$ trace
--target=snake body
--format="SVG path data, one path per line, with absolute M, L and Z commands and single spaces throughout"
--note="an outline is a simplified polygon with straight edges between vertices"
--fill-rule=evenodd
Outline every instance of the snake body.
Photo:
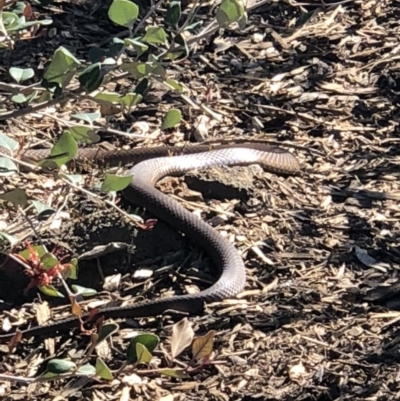
M 290 174 L 296 173 L 300 168 L 298 161 L 292 154 L 279 148 L 262 145 L 243 144 L 224 146 L 216 150 L 204 152 L 204 147 L 193 147 L 202 153 L 187 154 L 171 157 L 160 157 L 142 161 L 127 172 L 134 176 L 129 186 L 123 193 L 124 197 L 136 205 L 144 207 L 158 218 L 166 222 L 186 235 L 205 250 L 221 273 L 214 285 L 199 293 L 175 296 L 168 298 L 161 298 L 126 306 L 100 308 L 95 316 L 91 316 L 91 320 L 98 317 L 117 318 L 156 316 L 168 310 L 172 310 L 194 314 L 201 313 L 205 302 L 213 302 L 236 296 L 244 288 L 246 281 L 246 273 L 243 260 L 233 245 L 210 226 L 188 211 L 178 203 L 153 187 L 160 178 L 170 175 L 180 175 L 190 170 L 224 166 L 259 164 L 271 172 Z M 22 331 L 23 337 L 54 335 L 79 325 L 79 319 L 72 317 L 42 326 L 33 327 Z M 127 162 L 126 158 L 116 156 L 114 151 L 114 156 L 107 159 L 107 164 L 115 164 L 120 161 Z M 0 341 L 6 341 L 12 338 L 15 333 L 0 335 Z M 45 156 L 45 152 L 37 151 L 27 155 L 38 158 Z M 150 157 L 161 153 L 153 151 L 151 152 L 141 152 L 141 156 Z M 96 158 L 96 154 L 80 154 L 80 157 Z M 195 153 L 193 148 L 180 153 Z M 130 161 L 140 160 L 130 155 Z M 162 152 L 167 151 L 164 146 Z M 97 152 L 97 159 L 101 158 Z

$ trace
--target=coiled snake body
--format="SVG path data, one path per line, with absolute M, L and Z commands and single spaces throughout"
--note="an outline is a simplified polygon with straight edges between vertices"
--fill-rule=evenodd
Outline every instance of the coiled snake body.
M 168 175 L 178 175 L 194 169 L 225 166 L 259 164 L 268 170 L 276 173 L 293 174 L 299 170 L 299 163 L 292 154 L 279 148 L 256 144 L 243 144 L 222 146 L 218 149 L 204 152 L 207 148 L 200 146 L 190 148 L 179 153 L 194 153 L 198 150 L 202 153 L 190 154 L 183 154 L 172 157 L 162 157 L 144 161 L 131 168 L 128 173 L 134 175 L 131 184 L 123 193 L 125 197 L 136 205 L 144 207 L 158 218 L 164 221 L 185 234 L 191 239 L 197 243 L 207 252 L 221 272 L 220 276 L 216 283 L 207 289 L 196 294 L 190 294 L 157 299 L 121 307 L 108 307 L 100 308 L 96 316 L 116 318 L 153 316 L 161 314 L 167 310 L 174 310 L 191 314 L 201 313 L 204 303 L 217 301 L 234 296 L 244 288 L 246 280 L 245 266 L 235 247 L 210 226 L 188 211 L 178 203 L 154 188 L 155 183 L 160 179 Z M 42 326 L 35 327 L 22 331 L 23 337 L 50 335 L 68 330 L 72 327 L 77 326 L 79 321 L 75 316 Z M 105 159 L 113 165 L 120 160 L 128 161 L 114 152 L 113 157 L 107 159 L 104 154 L 96 156 Z M 44 151 L 28 152 L 27 156 L 38 158 L 47 156 Z M 0 341 L 10 340 L 15 333 L 0 335 Z M 95 153 L 85 153 L 85 148 L 81 154 L 82 157 L 96 157 Z M 150 149 L 148 157 L 161 154 Z M 163 147 L 164 151 L 168 154 L 175 150 Z M 136 161 L 141 158 L 130 155 L 131 161 Z M 143 149 L 140 153 L 142 159 L 147 155 Z

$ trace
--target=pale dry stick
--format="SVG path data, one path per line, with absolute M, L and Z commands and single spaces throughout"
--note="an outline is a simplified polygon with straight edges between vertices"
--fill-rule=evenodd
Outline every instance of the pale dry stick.
M 185 204 L 188 209 L 192 209 L 194 211 L 199 209 L 199 205 L 196 202 L 188 201 L 176 195 L 170 195 L 171 198 L 177 200 L 181 203 Z M 235 217 L 235 214 L 231 212 L 227 211 L 223 211 L 216 208 L 205 205 L 201 207 L 202 210 L 208 212 L 214 212 L 218 214 L 222 214 L 229 217 Z
M 21 117 L 30 113 L 33 113 L 40 110 L 44 108 L 50 107 L 62 102 L 68 100 L 67 92 L 58 98 L 43 102 L 33 106 L 29 106 L 23 109 L 19 109 L 5 114 L 0 114 L 0 121 L 8 120 L 8 119 Z
M 343 0 L 336 3 L 331 3 L 327 4 L 323 1 L 320 3 L 299 3 L 292 0 L 288 0 L 288 3 L 292 6 L 315 6 L 316 8 L 320 7 L 324 7 L 331 8 L 340 5 L 348 3 L 352 3 L 355 1 L 353 0 Z
M 43 377 L 29 378 L 21 376 L 10 375 L 4 374 L 0 374 L 0 381 L 20 382 L 21 383 L 28 384 L 40 382 L 48 382 L 62 379 L 73 378 L 81 377 L 82 378 L 86 378 L 86 377 L 90 378 L 91 377 L 86 374 L 85 374 L 77 372 L 73 372 L 73 373 L 64 374 L 54 377 Z
M 28 168 L 29 169 L 35 171 L 41 170 L 41 168 L 39 166 L 25 162 L 21 160 L 17 159 L 12 156 L 4 154 L 0 152 L 0 157 L 4 157 L 9 159 L 16 163 Z
M 201 1 L 204 1 L 202 0 L 196 0 L 191 4 L 191 8 L 187 17 L 182 25 L 179 29 L 177 33 L 177 35 L 180 35 L 188 25 L 192 22 L 195 15 L 198 10 L 198 6 Z
M 139 138 L 149 139 L 148 135 L 137 134 L 133 133 L 125 133 L 111 128 L 107 128 L 99 127 L 92 125 L 88 125 L 81 123 L 77 122 L 67 121 L 61 118 L 55 116 L 51 114 L 44 112 L 39 112 L 40 115 L 48 117 L 65 125 L 69 128 L 71 127 L 78 126 L 84 126 L 93 130 L 98 131 L 102 130 L 108 132 L 124 137 L 130 138 L 134 137 Z
M 36 86 L 38 85 L 37 83 L 27 86 L 20 85 L 16 84 L 10 84 L 2 82 L 0 82 L 0 90 L 5 91 L 13 92 L 14 91 L 17 89 L 18 90 L 25 91 L 30 89 L 33 90 L 40 92 L 48 91 L 47 90 L 47 89 L 39 87 Z

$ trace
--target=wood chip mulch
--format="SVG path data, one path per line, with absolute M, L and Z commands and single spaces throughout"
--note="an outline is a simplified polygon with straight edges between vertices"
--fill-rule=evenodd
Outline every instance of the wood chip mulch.
M 197 336 L 216 329 L 213 364 L 182 380 L 143 374 L 139 385 L 119 377 L 109 382 L 75 378 L 30 386 L 13 383 L 0 383 L 1 400 L 39 399 L 44 400 L 248 400 L 396 400 L 400 398 L 398 324 L 400 320 L 399 303 L 400 176 L 399 101 L 400 85 L 399 8 L 397 2 L 383 0 L 304 2 L 289 1 L 253 3 L 245 31 L 226 30 L 201 40 L 184 63 L 169 66 L 168 72 L 191 89 L 190 97 L 198 104 L 205 103 L 222 118 L 213 124 L 206 117 L 209 139 L 259 139 L 279 142 L 297 155 L 303 167 L 299 176 L 282 177 L 246 167 L 236 173 L 238 185 L 219 177 L 230 172 L 214 173 L 194 188 L 190 180 L 167 179 L 162 185 L 164 191 L 179 198 L 189 210 L 200 213 L 233 241 L 244 258 L 248 271 L 248 286 L 238 298 L 207 306 L 206 315 L 190 318 Z M 95 204 L 48 177 L 23 172 L 17 177 L 4 180 L 4 191 L 22 185 L 33 199 L 52 202 L 55 210 L 63 204 L 73 223 L 64 222 L 56 240 L 66 244 L 78 255 L 111 239 L 141 248 L 129 242 L 138 235 L 136 228 L 129 227 L 108 210 L 103 217 Z M 85 55 L 87 43 L 98 43 L 117 33 L 107 20 L 107 5 L 101 6 L 91 14 L 83 12 L 90 6 L 74 1 L 54 4 L 51 9 L 37 9 L 38 14 L 55 12 L 56 36 L 18 43 L 0 67 L 0 81 L 8 82 L 7 68 L 18 65 L 39 68 L 60 44 Z M 182 266 L 187 290 L 204 286 L 198 278 L 209 280 L 209 266 L 206 256 L 165 226 L 150 242 L 155 246 L 137 258 L 141 267 L 164 267 L 164 273 L 152 277 L 157 283 L 140 285 L 135 296 L 129 290 L 136 290 L 126 260 L 135 257 L 129 247 L 118 260 L 112 255 L 108 260 L 122 267 L 121 297 L 155 297 L 175 289 L 176 281 L 170 267 Z M 24 344 L 9 357 L 3 352 L 0 371 L 26 377 L 36 376 L 49 356 L 83 358 L 83 341 L 69 335 L 51 343 L 36 340 Z M 173 136 L 175 143 L 193 134 L 201 112 L 155 86 L 132 120 L 146 122 L 156 131 L 166 110 L 173 106 L 182 109 L 185 122 Z M 49 116 L 30 114 L 1 122 L 1 130 L 11 136 L 28 136 L 53 142 L 61 127 Z M 2 318 L 11 316 L 22 323 L 33 316 L 32 304 L 7 295 L 1 285 Z M 197 194 L 212 181 L 219 181 L 238 194 L 244 189 L 244 199 L 214 200 Z M 134 327 L 151 331 L 160 336 L 163 347 L 168 348 L 172 319 L 144 319 Z M 71 114 L 96 110 L 96 106 L 83 98 L 56 107 L 53 114 L 69 122 Z M 30 231 L 22 216 L 8 211 L 0 219 L 16 233 Z M 114 347 L 105 357 L 110 365 L 117 369 L 124 340 L 117 337 Z M 64 302 L 49 301 L 53 316 L 70 313 Z M 118 115 L 111 123 L 120 131 L 127 131 L 133 123 Z M 102 138 L 116 146 L 128 145 L 127 139 L 108 135 Z M 117 300 L 106 290 L 97 299 Z M 120 91 L 133 85 L 127 80 L 120 83 Z M 119 229 L 107 234 L 107 227 L 119 225 Z M 168 246 L 154 251 L 165 238 Z M 54 240 L 54 234 L 46 232 L 42 236 Z M 160 141 L 146 140 L 142 147 Z M 155 356 L 165 361 L 162 350 Z M 0 100 L 6 100 L 0 89 Z

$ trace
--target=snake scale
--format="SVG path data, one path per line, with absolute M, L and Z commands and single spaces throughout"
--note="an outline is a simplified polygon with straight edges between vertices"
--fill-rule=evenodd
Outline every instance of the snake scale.
M 123 193 L 124 197 L 136 205 L 144 207 L 158 218 L 180 231 L 204 249 L 220 272 L 218 280 L 210 287 L 198 293 L 155 299 L 131 305 L 116 307 L 104 307 L 99 309 L 95 316 L 90 315 L 90 321 L 99 317 L 108 318 L 145 317 L 159 315 L 168 310 L 172 310 L 193 314 L 201 313 L 205 302 L 213 302 L 236 296 L 244 288 L 246 281 L 246 273 L 243 260 L 233 245 L 209 225 L 188 211 L 178 203 L 153 187 L 160 178 L 170 175 L 181 175 L 190 170 L 224 166 L 259 164 L 265 169 L 273 173 L 293 174 L 301 170 L 298 161 L 291 153 L 278 147 L 256 143 L 239 144 L 214 146 L 211 151 L 209 145 L 201 145 L 177 148 L 164 146 L 153 148 L 112 151 L 89 149 L 81 149 L 75 159 L 79 160 L 86 159 L 102 164 L 113 165 L 131 163 L 138 163 L 127 172 L 134 176 L 129 186 Z M 43 325 L 22 330 L 23 339 L 34 336 L 52 336 L 79 326 L 79 318 L 71 317 Z M 49 156 L 49 150 L 30 150 L 23 154 L 22 159 L 37 160 Z M 7 341 L 14 337 L 14 333 L 0 335 L 0 341 Z

